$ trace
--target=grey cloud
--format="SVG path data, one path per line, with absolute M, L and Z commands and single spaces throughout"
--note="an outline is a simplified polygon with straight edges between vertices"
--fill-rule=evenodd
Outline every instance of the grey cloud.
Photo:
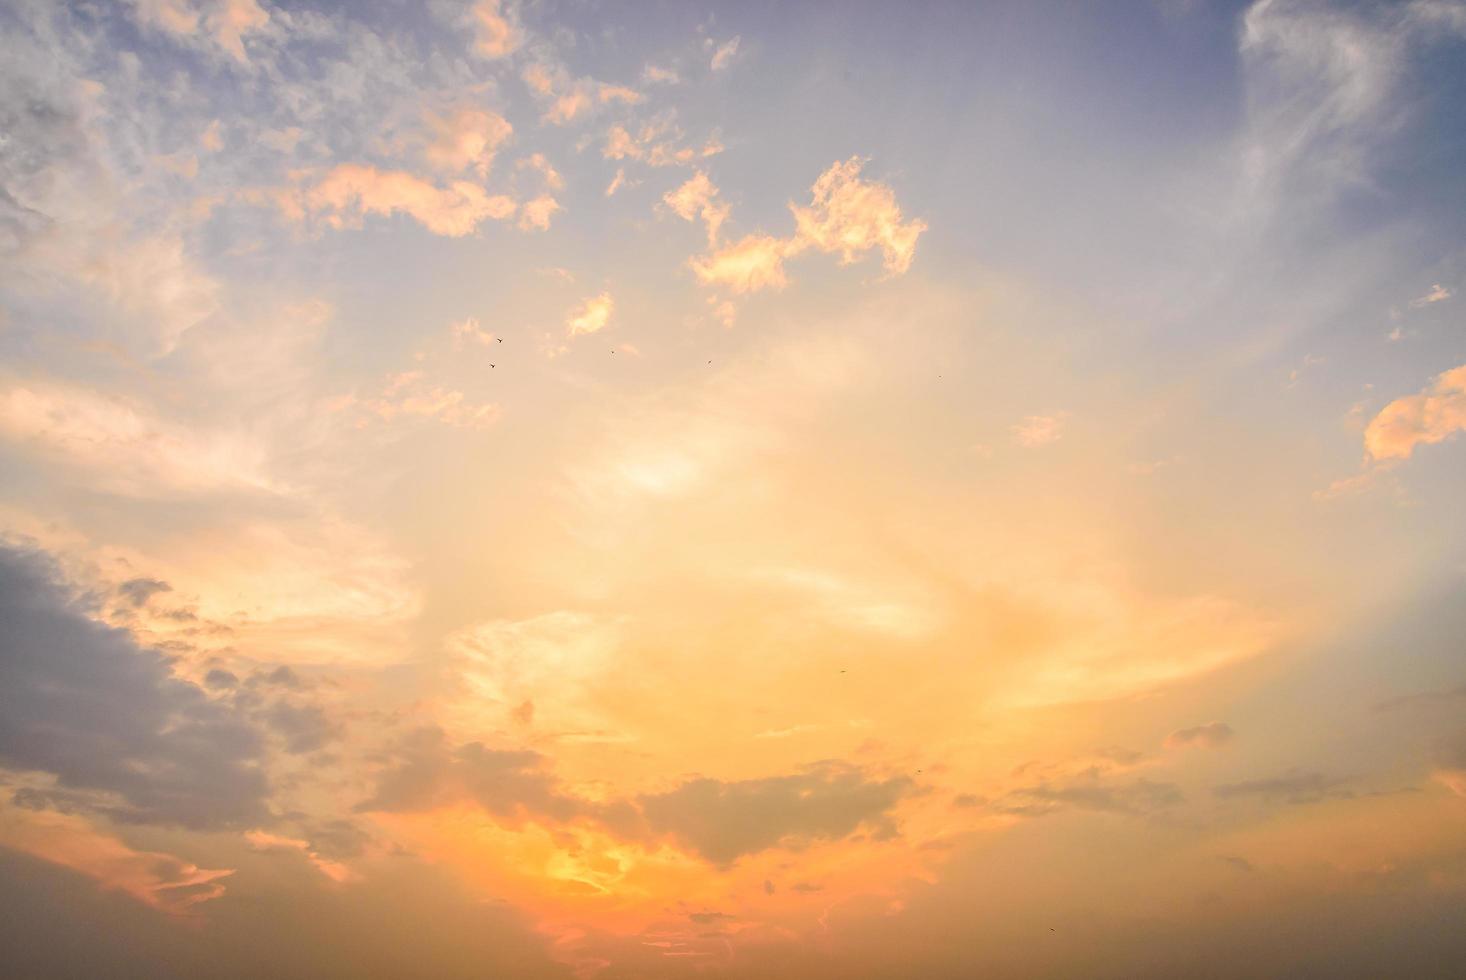
M 420 811 L 468 797 L 499 816 L 520 816 L 530 813 L 568 820 L 588 809 L 578 800 L 559 792 L 555 778 L 544 769 L 544 756 L 528 750 L 494 750 L 476 742 L 452 747 L 441 729 L 430 727 L 411 732 L 396 748 L 390 765 L 380 778 L 375 795 L 356 807 L 360 811 Z
M 1224 722 L 1217 721 L 1201 725 L 1177 730 L 1167 736 L 1164 743 L 1167 748 L 1200 747 L 1205 748 L 1217 748 L 1229 742 L 1235 734 L 1232 728 Z
M 0 766 L 52 774 L 63 792 L 89 791 L 122 801 L 96 803 L 119 819 L 207 828 L 258 822 L 266 817 L 267 781 L 257 765 L 264 750 L 257 730 L 228 706 L 209 699 L 200 687 L 173 677 L 162 654 L 138 646 L 128 633 L 97 623 L 61 583 L 51 561 L 39 553 L 0 544 Z
M 670 837 L 713 863 L 727 865 L 747 854 L 778 846 L 797 846 L 811 841 L 842 839 L 865 827 L 879 840 L 897 833 L 889 811 L 915 787 L 908 778 L 871 779 L 859 768 L 838 762 L 820 763 L 794 775 L 726 782 L 709 778 L 693 778 L 666 792 L 606 804 L 583 799 L 563 789 L 538 752 L 491 748 L 477 742 L 453 746 L 440 728 L 424 727 L 409 734 L 387 755 L 374 795 L 356 807 L 359 812 L 416 812 L 469 799 L 504 819 L 539 817 L 557 821 L 591 820 L 629 838 Z
M 337 727 L 322 708 L 316 705 L 299 705 L 281 700 L 271 705 L 260 713 L 260 718 L 275 732 L 284 738 L 287 751 L 298 754 L 315 751 L 325 746 L 337 734 Z
M 655 833 L 670 835 L 716 864 L 730 864 L 744 855 L 776 846 L 845 838 L 864 825 L 885 836 L 895 832 L 889 811 L 914 788 L 909 778 L 871 779 L 858 767 L 833 762 L 820 764 L 794 775 L 728 782 L 707 778 L 693 779 L 668 792 L 640 797 L 638 801 L 649 828 Z
M 204 678 L 204 684 L 212 688 L 235 688 L 238 684 L 238 676 L 227 670 L 216 668 L 208 670 Z
M 1029 816 L 1039 816 L 1065 809 L 1078 809 L 1134 815 L 1143 815 L 1183 803 L 1185 797 L 1174 784 L 1153 781 L 1142 778 L 1124 783 L 1104 783 L 1094 779 L 1084 779 L 1058 785 L 1045 782 L 1011 791 L 990 804 L 992 808 L 1003 812 Z
M 1332 799 L 1351 798 L 1356 794 L 1345 787 L 1346 779 L 1328 777 L 1318 772 L 1295 770 L 1280 776 L 1215 786 L 1214 793 L 1220 799 L 1254 798 L 1273 803 L 1303 804 Z
M 152 597 L 157 594 L 171 591 L 171 586 L 166 582 L 160 580 L 147 578 L 135 578 L 124 582 L 118 586 L 117 591 L 120 597 L 133 607 L 138 608 L 145 606 Z

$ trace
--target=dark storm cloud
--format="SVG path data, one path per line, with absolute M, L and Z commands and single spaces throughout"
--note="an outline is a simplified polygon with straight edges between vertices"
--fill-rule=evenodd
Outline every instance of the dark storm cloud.
M 638 802 L 649 828 L 655 833 L 669 835 L 714 863 L 728 865 L 745 855 L 776 846 L 845 838 L 865 825 L 882 837 L 896 833 L 889 811 L 913 789 L 912 781 L 904 777 L 871 780 L 862 770 L 846 763 L 823 763 L 793 775 L 728 782 L 707 778 L 693 779 L 668 792 L 640 797 Z
M 263 749 L 258 731 L 229 707 L 209 699 L 199 687 L 171 676 L 167 661 L 158 652 L 139 647 L 128 633 L 101 624 L 88 616 L 89 610 L 63 586 L 50 560 L 40 553 L 0 544 L 0 766 L 51 773 L 62 792 L 91 791 L 114 795 L 106 810 L 119 819 L 207 828 L 253 823 L 265 818 L 266 779 L 257 766 Z

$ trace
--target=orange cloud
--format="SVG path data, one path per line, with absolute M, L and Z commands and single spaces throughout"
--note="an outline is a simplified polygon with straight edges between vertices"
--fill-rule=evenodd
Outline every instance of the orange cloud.
M 103 889 L 120 891 L 149 906 L 174 915 L 188 914 L 196 905 L 220 897 L 226 889 L 220 880 L 235 873 L 230 869 L 205 869 L 166 853 L 134 850 L 122 841 L 96 830 L 80 817 L 52 811 L 32 811 L 3 806 L 0 810 L 0 844 L 76 871 L 98 882 Z
M 474 51 L 481 56 L 490 59 L 504 58 L 511 54 L 521 45 L 520 33 L 504 12 L 501 0 L 478 0 L 470 11 L 475 33 Z
M 1386 405 L 1369 424 L 1364 435 L 1365 448 L 1374 460 L 1404 459 L 1409 457 L 1417 445 L 1439 443 L 1466 428 L 1466 364 L 1436 376 L 1431 386 L 1419 393 L 1399 398 Z
M 357 227 L 365 214 L 388 215 L 406 213 L 435 234 L 451 237 L 470 235 L 485 219 L 505 220 L 513 215 L 517 206 L 511 197 L 488 194 L 480 185 L 456 179 L 443 188 L 405 171 L 385 171 L 365 164 L 341 164 L 303 192 L 276 193 L 276 201 L 287 216 L 299 220 L 308 215 L 316 216 L 334 228 Z

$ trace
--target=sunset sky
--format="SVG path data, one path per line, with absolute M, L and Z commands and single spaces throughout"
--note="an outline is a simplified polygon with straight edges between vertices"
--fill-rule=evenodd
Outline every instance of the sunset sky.
M 8 977 L 881 978 L 1461 976 L 1466 933 L 1466 1 L 1162 0 L 1104 3 L 629 0 L 0 0 L 0 973 Z

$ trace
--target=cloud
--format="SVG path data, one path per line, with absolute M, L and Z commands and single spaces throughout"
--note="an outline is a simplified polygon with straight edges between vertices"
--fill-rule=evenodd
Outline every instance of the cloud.
M 739 48 L 741 37 L 736 36 L 716 47 L 710 59 L 710 67 L 714 72 L 723 70 L 729 66 L 735 58 Z M 708 43 L 712 43 L 710 38 Z
M 643 125 L 634 134 L 623 125 L 614 125 L 608 130 L 602 154 L 606 160 L 637 160 L 652 167 L 687 166 L 722 152 L 724 146 L 714 137 L 699 147 L 683 144 L 684 134 L 664 118 Z
M 1126 781 L 1106 781 L 1104 774 L 1124 767 L 1110 761 L 1100 760 L 1072 775 L 1040 780 L 1035 784 L 1014 789 L 984 804 L 994 811 L 1023 816 L 1041 816 L 1067 809 L 1078 809 L 1135 816 L 1146 815 L 1182 804 L 1184 796 L 1176 785 L 1142 778 Z
M 441 729 L 426 726 L 408 735 L 394 748 L 388 767 L 380 774 L 374 796 L 355 807 L 361 812 L 406 812 L 427 810 L 469 799 L 496 816 L 518 820 L 530 816 L 566 821 L 587 811 L 583 802 L 560 792 L 555 779 L 545 768 L 546 758 L 532 751 L 491 749 L 476 741 L 453 747 Z
M 1421 308 L 1450 299 L 1454 294 L 1452 290 L 1436 282 L 1428 292 L 1417 298 L 1410 301 L 1408 305 L 1412 308 L 1417 309 Z
M 1458 796 L 1466 798 L 1466 730 L 1462 730 L 1449 737 L 1440 739 L 1435 746 L 1434 758 L 1435 766 L 1431 774 L 1434 780 Z
M 220 880 L 235 873 L 228 869 L 206 869 L 166 853 L 135 850 L 117 838 L 97 831 L 78 815 L 29 810 L 22 805 L 18 807 L 0 807 L 0 844 L 70 869 L 95 880 L 105 889 L 120 891 L 149 906 L 174 915 L 188 914 L 199 904 L 220 897 L 226 889 Z
M 327 716 L 324 710 L 318 705 L 302 705 L 284 701 L 277 701 L 261 711 L 258 716 L 270 729 L 283 738 L 286 751 L 295 754 L 314 752 L 324 747 L 337 733 L 337 727 Z
M 1386 405 L 1370 422 L 1365 430 L 1364 441 L 1367 452 L 1374 460 L 1395 460 L 1408 458 L 1417 445 L 1440 443 L 1466 428 L 1466 365 L 1461 365 L 1436 377 L 1430 387 L 1417 394 L 1399 398 Z
M 373 416 L 385 422 L 391 422 L 400 418 L 414 418 L 431 419 L 452 427 L 470 429 L 484 429 L 494 424 L 501 415 L 500 405 L 492 402 L 474 402 L 462 391 L 429 383 L 423 372 L 414 370 L 399 373 L 388 378 L 380 395 L 363 402 L 362 407 Z
M 83 601 L 69 594 L 48 558 L 36 552 L 0 544 L 0 766 L 51 774 L 62 789 L 95 792 L 94 808 L 117 819 L 211 829 L 264 819 L 267 783 L 259 765 L 263 750 L 259 732 L 230 708 L 210 699 L 201 688 L 172 676 L 167 661 L 156 652 L 139 647 L 127 633 L 95 622 Z
M 861 180 L 862 159 L 854 157 L 829 167 L 814 183 L 809 207 L 790 205 L 797 229 L 789 239 L 754 233 L 707 256 L 693 258 L 689 264 L 702 284 L 724 287 L 737 294 L 787 285 L 784 261 L 810 248 L 840 255 L 840 264 L 849 264 L 873 249 L 880 249 L 888 275 L 902 275 L 909 269 L 917 240 L 927 226 L 919 220 L 904 221 L 893 192 L 887 185 Z M 694 182 L 686 203 L 702 204 L 701 196 L 709 199 L 714 189 Z M 718 227 L 727 216 L 726 208 L 716 215 Z
M 154 595 L 171 591 L 171 586 L 166 582 L 160 580 L 147 578 L 135 578 L 126 581 L 118 586 L 117 592 L 126 602 L 135 608 L 144 607 Z
M 521 169 L 531 169 L 541 174 L 546 187 L 552 190 L 562 189 L 565 181 L 543 153 L 536 152 L 518 162 L 517 166 Z
M 681 80 L 677 70 L 650 64 L 646 64 L 641 75 L 644 84 L 676 84 Z
M 598 332 L 608 324 L 613 313 L 614 305 L 611 295 L 606 291 L 596 296 L 585 299 L 567 314 L 566 326 L 567 332 L 571 337 Z
M 904 777 L 874 779 L 858 768 L 838 761 L 818 764 L 798 774 L 727 782 L 709 778 L 695 778 L 667 792 L 640 796 L 637 801 L 652 832 L 668 835 L 716 865 L 729 865 L 748 854 L 778 846 L 796 846 L 819 840 L 839 840 L 866 826 L 878 835 L 889 836 L 896 832 L 889 812 L 914 789 L 911 781 Z
M 299 221 L 312 216 L 335 228 L 359 228 L 365 215 L 407 214 L 435 234 L 460 238 L 475 231 L 487 219 L 506 220 L 516 212 L 516 201 L 504 195 L 489 195 L 480 185 L 457 179 L 442 187 L 405 171 L 383 170 L 364 164 L 340 164 L 308 188 L 266 192 L 267 199 L 273 199 L 287 218 Z
M 489 346 L 495 343 L 496 336 L 493 332 L 483 329 L 478 319 L 471 316 L 461 321 L 454 322 L 450 327 L 455 349 L 471 342 L 483 346 Z
M 119 495 L 148 499 L 163 499 L 226 491 L 276 492 L 280 487 L 265 473 L 265 447 L 244 435 L 223 431 L 196 431 L 152 415 L 141 405 L 88 390 L 47 384 L 33 383 L 0 391 L 0 435 L 35 454 L 84 474 L 91 487 Z
M 518 226 L 521 230 L 548 230 L 552 215 L 562 209 L 554 197 L 548 194 L 543 194 L 524 203 L 521 208 Z
M 890 186 L 863 180 L 859 176 L 865 161 L 856 156 L 846 161 L 834 164 L 819 177 L 812 188 L 813 199 L 809 207 L 791 207 L 797 224 L 796 241 L 826 252 L 839 252 L 842 264 L 849 264 L 871 249 L 880 248 L 886 272 L 893 275 L 905 274 L 911 264 L 917 240 L 928 226 L 918 218 L 903 222 L 901 210 Z
M 323 856 L 313 848 L 310 841 L 281 836 L 259 829 L 246 831 L 244 837 L 251 847 L 258 851 L 289 851 L 302 853 L 314 868 L 329 879 L 338 883 L 354 880 L 357 876 L 349 867 L 342 863 Z
M 445 709 L 456 730 L 477 730 L 492 711 L 514 713 L 517 721 L 532 721 L 539 731 L 589 731 L 604 728 L 608 719 L 588 703 L 592 693 L 603 689 L 616 664 L 622 638 L 621 624 L 615 620 L 606 621 L 583 613 L 561 610 L 519 620 L 492 620 L 457 631 L 444 641 L 463 690 L 461 699 Z M 528 703 L 534 707 L 527 715 L 518 708 Z
M 473 50 L 482 57 L 490 59 L 500 59 L 512 54 L 521 44 L 520 32 L 510 16 L 506 15 L 501 0 L 477 0 L 471 9 L 470 14 L 475 34 Z
M 1256 798 L 1271 803 L 1306 804 L 1332 799 L 1352 798 L 1355 794 L 1344 786 L 1348 780 L 1328 777 L 1318 772 L 1295 770 L 1280 776 L 1221 785 L 1214 788 L 1213 792 L 1220 799 Z
M 188 37 L 201 33 L 237 62 L 248 65 L 249 59 L 244 47 L 245 36 L 262 31 L 270 21 L 269 13 L 254 0 L 214 0 L 201 6 L 190 0 L 132 0 L 139 24 L 180 37 Z
M 423 153 L 429 164 L 440 171 L 457 173 L 471 168 L 481 179 L 487 177 L 498 148 L 512 136 L 513 128 L 504 118 L 492 112 L 472 107 L 461 107 L 445 115 L 428 112 L 424 121 L 431 135 Z
M 1015 443 L 1026 448 L 1036 448 L 1051 444 L 1061 439 L 1063 426 L 1068 413 L 1060 412 L 1050 416 L 1033 415 L 1025 417 L 1021 422 L 1010 427 L 1010 433 Z
M 1234 735 L 1233 728 L 1222 722 L 1212 722 L 1202 725 L 1173 731 L 1164 740 L 1165 748 L 1172 749 L 1191 747 L 1210 748 L 1218 748 L 1230 742 Z
M 704 172 L 698 170 L 694 176 L 678 187 L 666 193 L 663 198 L 664 203 L 677 215 L 687 221 L 701 219 L 705 223 L 709 249 L 715 248 L 717 242 L 719 229 L 730 213 L 730 205 L 717 200 L 719 191 Z
M 521 78 L 546 108 L 542 116 L 543 121 L 558 125 L 565 125 L 583 116 L 593 114 L 602 107 L 615 103 L 626 105 L 637 104 L 643 100 L 641 93 L 627 86 L 604 83 L 588 77 L 573 78 L 564 67 L 543 61 L 536 61 L 527 65 L 521 73 Z
M 778 289 L 787 285 L 788 279 L 784 269 L 784 260 L 791 252 L 790 241 L 765 235 L 749 235 L 709 256 L 691 259 L 690 265 L 694 273 L 703 284 L 723 287 L 735 293 L 754 292 L 769 288 Z

